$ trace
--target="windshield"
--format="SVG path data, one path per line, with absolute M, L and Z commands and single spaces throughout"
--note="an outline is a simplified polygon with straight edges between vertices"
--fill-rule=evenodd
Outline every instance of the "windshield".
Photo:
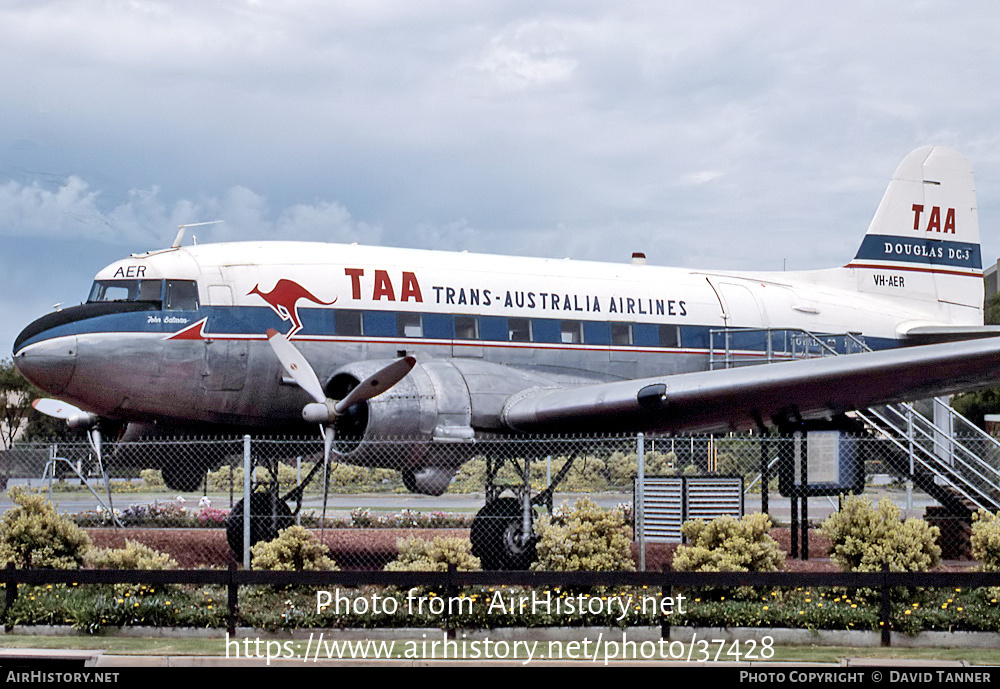
M 99 280 L 94 282 L 87 302 L 162 302 L 162 280 Z

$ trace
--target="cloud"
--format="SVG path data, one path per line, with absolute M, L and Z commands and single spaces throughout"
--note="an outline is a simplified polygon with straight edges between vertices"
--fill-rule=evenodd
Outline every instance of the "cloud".
M 570 53 L 567 27 L 551 22 L 531 21 L 508 29 L 491 39 L 489 43 L 471 63 L 470 68 L 487 82 L 487 88 L 507 92 L 541 88 L 570 80 L 579 63 Z
M 78 176 L 71 176 L 55 189 L 47 189 L 37 183 L 27 185 L 10 181 L 0 186 L 0 236 L 42 239 L 64 238 L 148 249 L 169 245 L 180 225 L 221 220 L 224 224 L 202 229 L 203 233 L 214 241 L 231 241 L 243 239 L 285 239 L 379 243 L 383 238 L 383 230 L 375 225 L 355 220 L 345 206 L 334 201 L 318 200 L 310 204 L 295 204 L 276 213 L 272 212 L 265 196 L 243 186 L 230 187 L 222 196 L 167 201 L 158 187 L 129 190 L 123 202 L 107 207 L 102 202 L 102 195 Z

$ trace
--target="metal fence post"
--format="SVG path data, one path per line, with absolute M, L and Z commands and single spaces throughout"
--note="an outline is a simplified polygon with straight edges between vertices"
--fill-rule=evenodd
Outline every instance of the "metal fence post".
M 243 519 L 243 565 L 245 569 L 250 569 L 251 493 L 251 440 L 249 435 L 244 435 L 244 462 Z
M 302 481 L 301 470 L 302 456 L 296 456 L 296 485 L 301 485 Z M 296 510 L 296 525 L 301 525 L 301 509 Z
M 638 546 L 639 571 L 645 571 L 645 547 L 643 523 L 644 517 L 643 509 L 644 497 L 644 434 L 640 432 L 637 436 L 637 453 L 638 479 L 635 503 L 633 511 L 634 524 Z

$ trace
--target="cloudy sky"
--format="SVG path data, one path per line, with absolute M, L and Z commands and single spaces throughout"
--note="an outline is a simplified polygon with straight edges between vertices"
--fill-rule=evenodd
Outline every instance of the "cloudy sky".
M 269 238 L 319 240 L 619 261 L 642 249 L 655 264 L 742 269 L 788 270 L 842 265 L 851 259 L 895 167 L 911 149 L 931 143 L 953 146 L 971 159 L 976 171 L 985 262 L 1000 257 L 1000 47 L 996 3 L 986 0 L 843 1 L 838 3 L 568 0 L 561 2 L 262 0 L 5 0 L 0 8 L 0 343 L 7 354 L 19 329 L 57 303 L 81 302 L 97 269 L 127 254 L 169 245 L 180 223 L 226 221 L 194 231 L 200 242 Z

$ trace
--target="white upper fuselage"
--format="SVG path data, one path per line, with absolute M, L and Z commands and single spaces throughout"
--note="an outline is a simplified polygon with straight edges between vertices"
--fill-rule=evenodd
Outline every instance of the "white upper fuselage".
M 980 323 L 981 313 L 965 308 L 959 312 L 967 317 L 958 322 L 948 304 L 927 304 L 926 296 L 933 293 L 935 276 L 888 266 L 873 277 L 870 270 L 839 269 L 797 272 L 747 272 L 690 270 L 633 263 L 621 264 L 300 242 L 249 242 L 194 246 L 136 255 L 108 266 L 95 277 L 98 281 L 136 278 L 197 280 L 200 305 L 214 307 L 262 307 L 268 304 L 253 288 L 266 294 L 282 280 L 292 280 L 325 304 L 311 302 L 307 296 L 296 305 L 303 310 L 322 308 L 497 317 L 678 325 L 683 326 L 799 329 L 819 333 L 851 332 L 887 340 L 899 340 L 913 324 Z M 334 333 L 303 332 L 292 339 L 330 336 Z

